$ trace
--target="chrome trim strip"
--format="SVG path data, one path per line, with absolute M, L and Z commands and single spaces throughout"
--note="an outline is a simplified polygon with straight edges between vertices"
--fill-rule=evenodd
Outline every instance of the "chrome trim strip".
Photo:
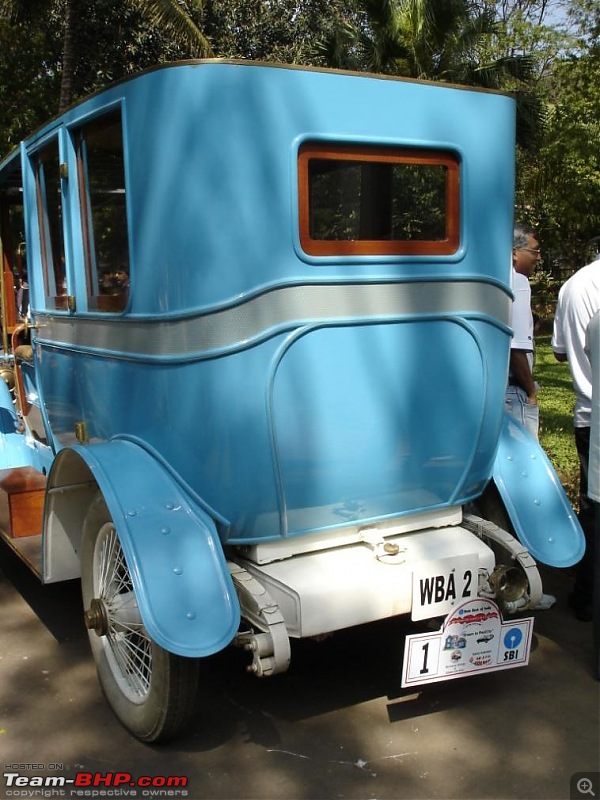
M 509 326 L 511 299 L 501 287 L 484 282 L 462 281 L 361 284 L 308 284 L 272 289 L 225 308 L 180 319 L 146 319 L 106 316 L 106 318 L 36 314 L 37 328 L 35 341 L 40 344 L 119 355 L 128 358 L 202 358 L 219 351 L 246 347 L 284 331 L 307 325 L 399 320 L 405 318 L 459 315 L 469 318 L 484 317 L 501 326 Z

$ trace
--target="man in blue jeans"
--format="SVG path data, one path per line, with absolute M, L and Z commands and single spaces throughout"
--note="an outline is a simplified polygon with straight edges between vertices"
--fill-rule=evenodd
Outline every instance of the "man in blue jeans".
M 505 403 L 506 411 L 521 422 L 537 439 L 539 426 L 539 411 L 537 397 L 538 387 L 533 378 L 534 348 L 534 324 L 531 306 L 531 293 L 529 279 L 540 259 L 540 248 L 535 230 L 529 226 L 516 222 L 514 229 L 512 259 L 512 286 L 514 297 L 511 314 L 511 324 L 513 331 L 511 343 L 508 384 Z

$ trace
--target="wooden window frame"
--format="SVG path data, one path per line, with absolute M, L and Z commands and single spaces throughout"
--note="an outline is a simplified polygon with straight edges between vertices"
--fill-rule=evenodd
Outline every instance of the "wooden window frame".
M 67 289 L 63 294 L 58 294 L 56 267 L 54 263 L 55 253 L 51 252 L 52 266 L 52 281 L 50 279 L 50 268 L 48 247 L 52 245 L 48 204 L 49 198 L 47 193 L 46 178 L 44 173 L 44 184 L 42 188 L 42 163 L 39 155 L 55 140 L 57 153 L 57 167 L 60 175 L 60 147 L 58 138 L 46 143 L 33 154 L 34 175 L 38 221 L 38 227 L 40 239 L 40 252 L 43 269 L 45 303 L 47 308 L 55 310 L 66 310 L 68 306 L 68 293 Z M 65 259 L 65 281 L 66 279 L 66 246 L 63 227 L 60 231 L 63 258 Z M 62 227 L 64 214 L 62 188 L 60 186 L 61 220 Z M 50 293 L 52 283 L 54 284 L 54 294 Z M 59 177 L 59 187 L 61 182 Z
M 92 262 L 96 260 L 92 257 L 93 249 L 90 236 L 91 214 L 87 183 L 87 167 L 84 159 L 82 156 L 82 146 L 83 138 L 81 128 L 73 136 L 77 167 L 77 179 L 81 221 L 82 240 L 88 299 L 95 296 L 92 290 L 94 284 L 92 270 Z
M 450 151 L 408 148 L 334 144 L 320 142 L 302 144 L 298 151 L 299 233 L 301 249 L 310 256 L 392 256 L 400 255 L 429 256 L 453 255 L 458 249 L 460 236 L 460 166 L 459 157 Z M 356 161 L 389 164 L 418 164 L 430 166 L 442 166 L 446 168 L 446 237 L 442 240 L 335 239 L 320 240 L 310 237 L 310 203 L 309 162 L 314 159 L 333 161 Z

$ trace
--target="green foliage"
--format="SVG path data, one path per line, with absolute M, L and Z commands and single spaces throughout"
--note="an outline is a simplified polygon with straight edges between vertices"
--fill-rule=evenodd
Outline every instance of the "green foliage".
M 57 109 L 60 84 L 60 19 L 53 13 L 41 18 L 33 28 L 25 21 L 10 21 L 0 16 L 0 106 L 2 110 L 0 117 L 0 155 L 6 154 L 45 120 L 55 115 Z
M 201 18 L 201 24 L 216 56 L 301 64 L 326 64 L 326 46 L 322 43 L 329 38 L 337 24 L 341 26 L 353 15 L 352 4 L 341 0 L 247 0 L 204 0 L 204 11 Z
M 535 376 L 540 385 L 539 399 L 540 409 L 540 442 L 551 461 L 573 505 L 577 507 L 579 486 L 579 462 L 574 442 L 573 421 L 573 410 L 575 397 L 568 365 L 557 361 L 554 357 L 550 344 L 550 335 L 538 337 L 536 344 L 536 355 Z
M 482 74 L 477 74 L 481 65 L 477 49 L 494 28 L 494 14 L 488 5 L 467 0 L 447 0 L 443 3 L 432 0 L 362 0 L 357 6 L 358 14 L 353 18 L 346 18 L 344 30 L 347 54 L 340 47 L 332 66 L 347 67 L 358 60 L 362 69 L 382 73 L 481 85 Z
M 65 0 L 48 0 L 45 14 L 43 5 L 32 4 L 40 13 L 32 14 L 0 15 L 0 104 L 3 110 L 0 120 L 0 154 L 5 154 L 45 121 L 58 113 L 62 70 Z M 88 94 L 113 81 L 155 64 L 188 56 L 188 52 L 143 17 L 140 11 L 125 3 L 115 3 L 111 0 L 90 0 L 83 15 L 78 16 L 72 95 L 74 99 Z
M 211 47 L 206 37 L 195 20 L 193 12 L 197 15 L 201 13 L 203 6 L 202 0 L 187 0 L 185 6 L 177 0 L 128 0 L 131 4 L 140 11 L 144 19 L 148 20 L 155 28 L 164 30 L 172 36 L 173 40 L 181 43 L 188 48 L 191 55 L 197 57 L 207 57 L 213 55 Z
M 89 4 L 85 15 L 79 19 L 76 49 L 76 65 L 74 73 L 74 98 L 84 96 L 107 84 L 143 69 L 178 58 L 190 57 L 189 51 L 143 14 L 141 10 L 129 3 L 115 3 L 111 0 L 94 0 Z
M 519 153 L 517 205 L 519 215 L 530 220 L 539 229 L 546 256 L 546 267 L 558 276 L 567 274 L 588 261 L 593 253 L 590 240 L 600 234 L 600 81 L 600 46 L 597 39 L 600 26 L 600 11 L 585 0 L 574 0 L 570 8 L 572 22 L 580 27 L 570 29 L 577 34 L 571 52 L 564 52 L 555 60 L 543 87 L 548 111 L 545 132 L 533 159 L 529 154 Z

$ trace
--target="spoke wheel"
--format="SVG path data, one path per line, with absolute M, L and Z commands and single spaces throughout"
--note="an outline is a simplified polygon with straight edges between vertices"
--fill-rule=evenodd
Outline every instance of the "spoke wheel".
M 197 659 L 184 658 L 167 652 L 151 639 L 143 625 L 129 568 L 115 526 L 100 494 L 91 505 L 84 527 L 82 549 L 82 589 L 85 621 L 102 688 L 115 713 L 128 730 L 141 740 L 149 742 L 163 741 L 173 737 L 184 727 L 193 712 L 199 681 L 199 663 Z

